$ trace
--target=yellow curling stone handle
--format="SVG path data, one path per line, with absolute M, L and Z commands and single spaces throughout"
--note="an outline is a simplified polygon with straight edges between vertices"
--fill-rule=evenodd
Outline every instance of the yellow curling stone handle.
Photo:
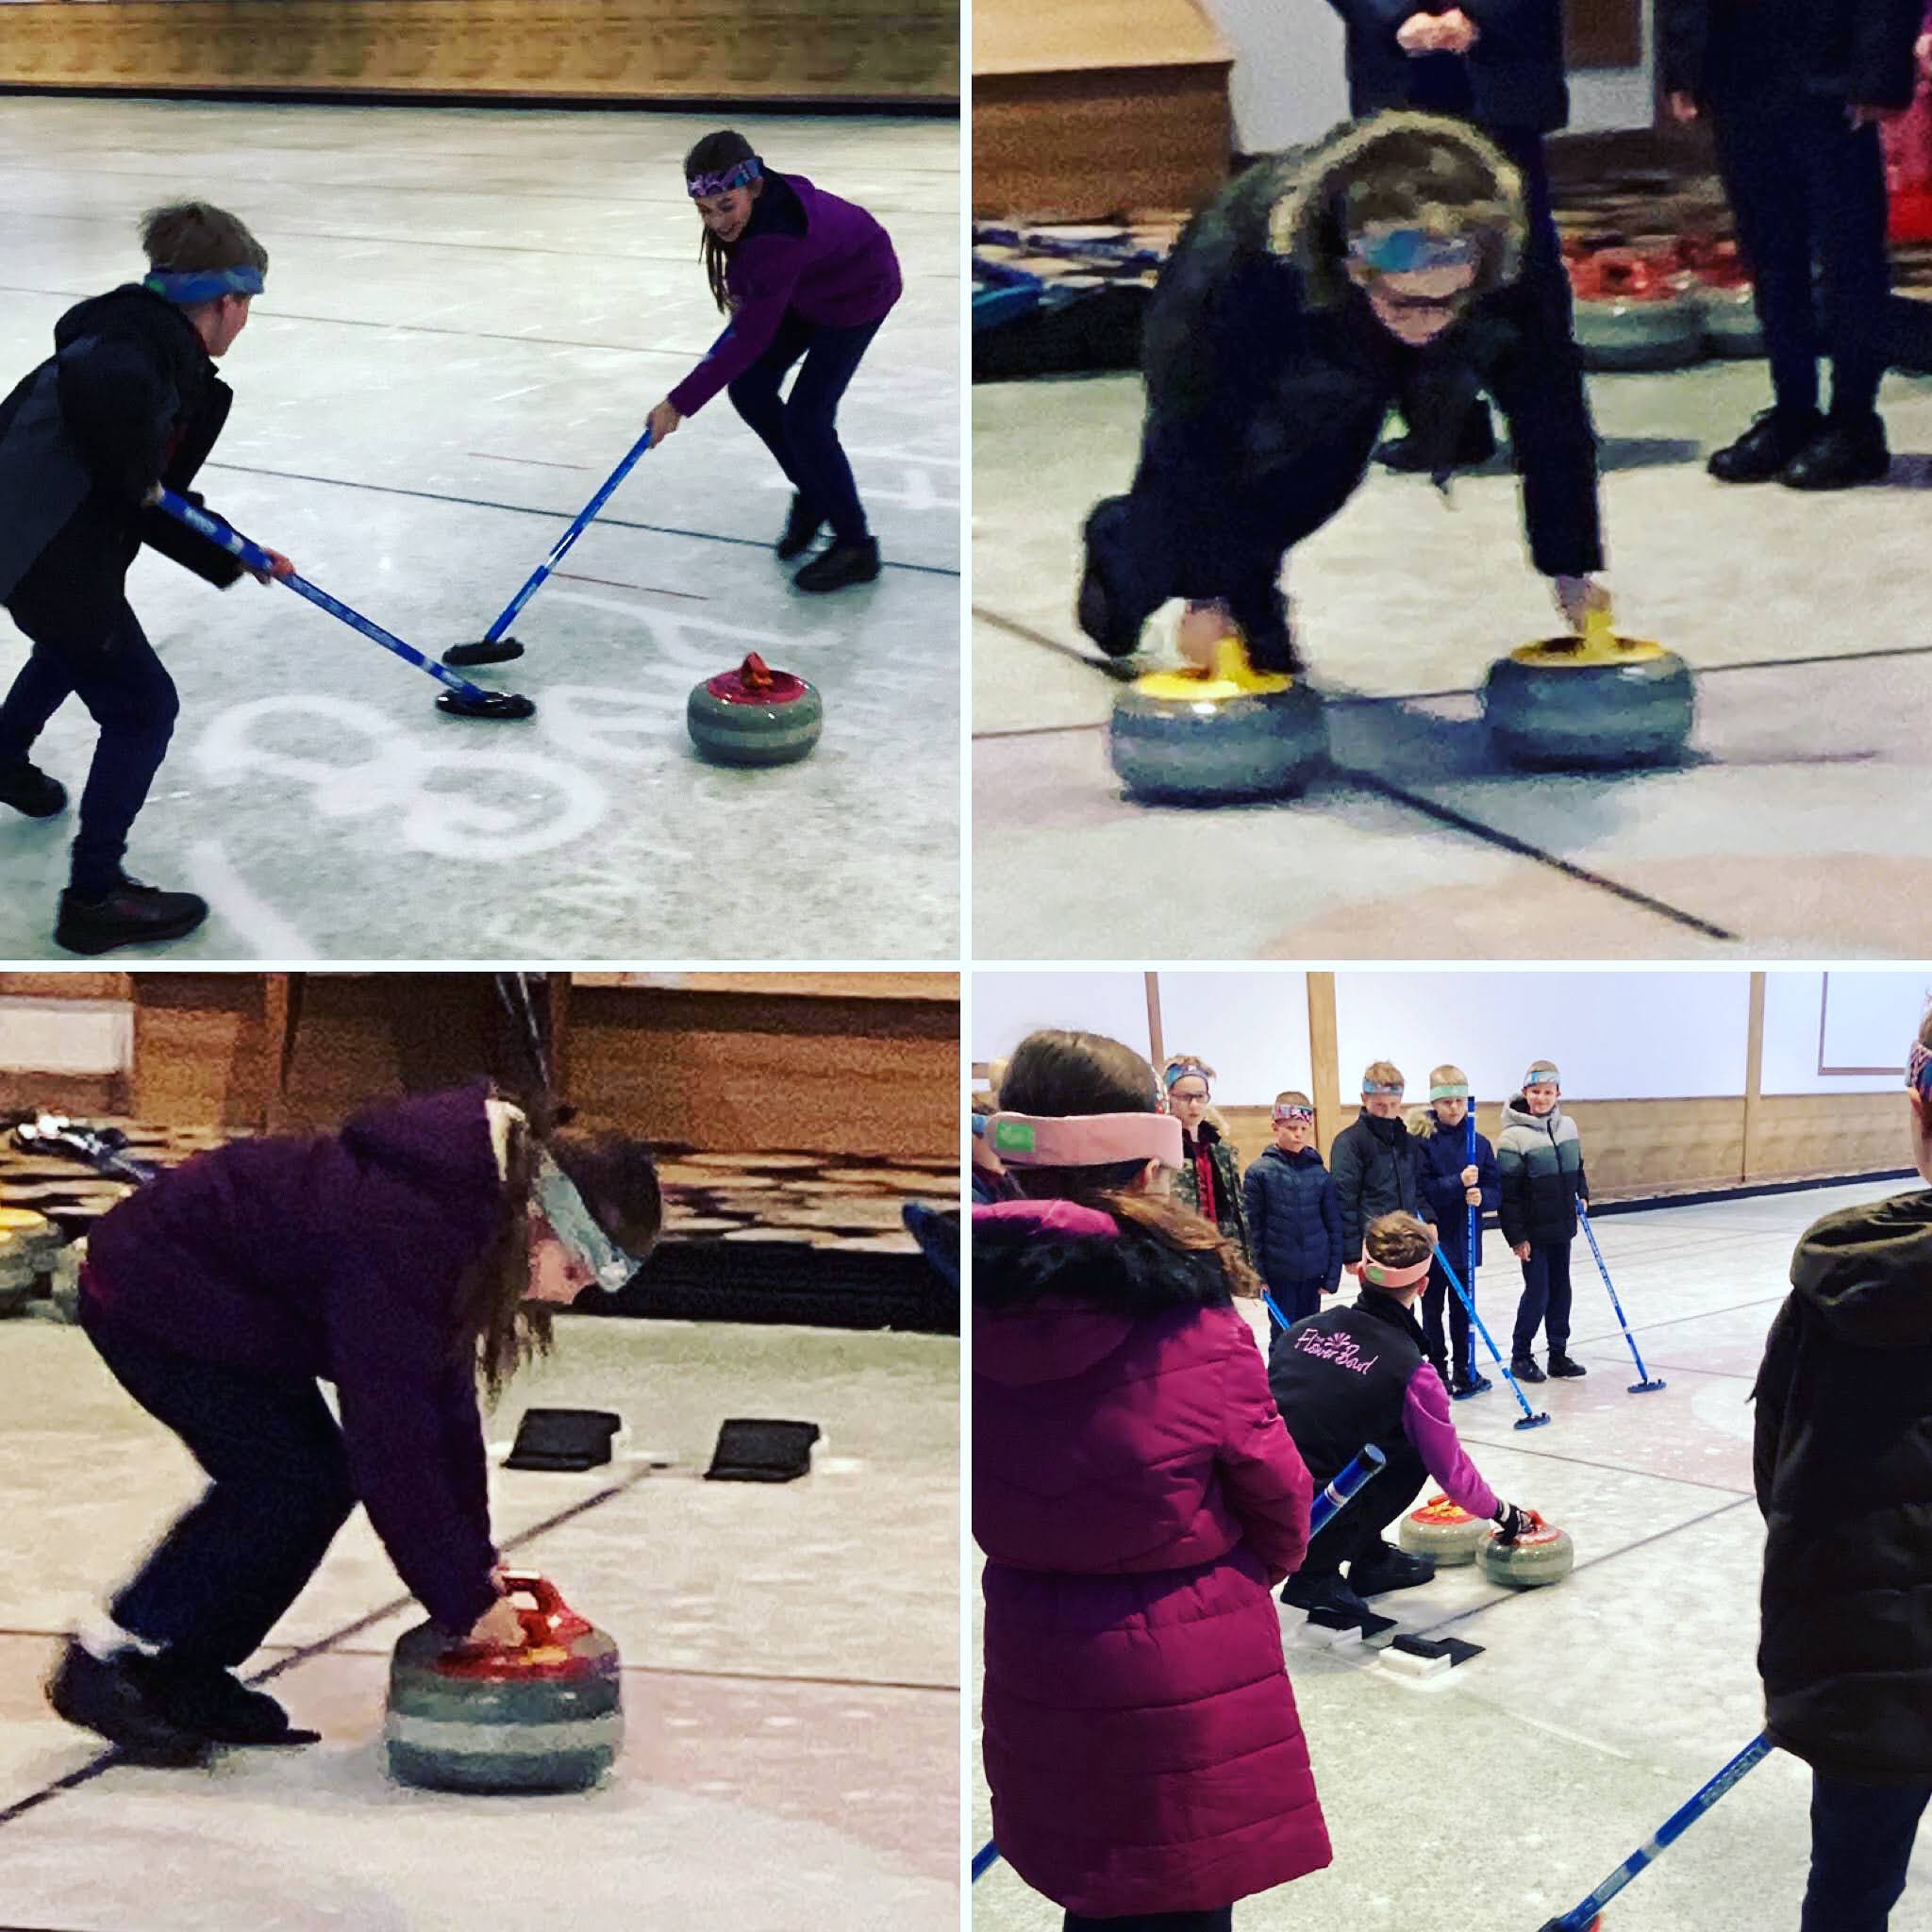
M 1224 702 L 1244 696 L 1280 693 L 1293 688 L 1294 678 L 1286 675 L 1257 673 L 1249 663 L 1243 642 L 1240 636 L 1230 635 L 1218 643 L 1215 665 L 1208 672 L 1189 669 L 1150 673 L 1135 680 L 1133 689 L 1152 698 L 1191 703 Z
M 1572 636 L 1536 641 L 1510 652 L 1513 660 L 1549 668 L 1598 666 L 1657 660 L 1669 655 L 1663 646 L 1653 641 L 1620 638 L 1614 633 L 1611 612 L 1594 606 L 1586 611 L 1582 638 Z

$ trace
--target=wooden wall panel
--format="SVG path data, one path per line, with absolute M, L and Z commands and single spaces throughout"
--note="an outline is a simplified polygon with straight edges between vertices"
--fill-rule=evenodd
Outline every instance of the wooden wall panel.
M 94 972 L 0 972 L 0 997 L 93 1000 L 132 1000 L 134 991 L 134 975 L 125 973 Z
M 267 1050 L 265 979 L 259 974 L 171 973 L 135 974 L 134 1069 L 131 1112 L 136 1118 L 179 1124 L 258 1127 L 264 1120 L 270 1098 L 272 1058 Z
M 959 98 L 958 0 L 98 0 L 89 5 L 6 5 L 0 44 L 0 85 L 131 91 L 244 91 L 547 100 L 946 103 Z

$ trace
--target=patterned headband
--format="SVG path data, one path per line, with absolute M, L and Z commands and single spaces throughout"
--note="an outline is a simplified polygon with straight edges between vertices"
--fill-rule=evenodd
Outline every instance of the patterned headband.
M 1364 1096 L 1378 1094 L 1391 1094 L 1400 1096 L 1406 1090 L 1405 1083 L 1398 1081 L 1391 1083 L 1378 1083 L 1365 1077 L 1362 1083 L 1361 1091 Z
M 1473 265 L 1478 260 L 1478 243 L 1469 236 L 1437 237 L 1419 227 L 1372 225 L 1349 236 L 1349 253 L 1365 266 L 1381 274 L 1401 274 Z
M 1552 1062 L 1536 1062 L 1531 1065 L 1524 1076 L 1524 1087 L 1540 1084 L 1560 1086 L 1558 1068 Z
M 142 287 L 183 308 L 198 307 L 228 294 L 250 296 L 262 294 L 265 285 L 263 273 L 251 265 L 224 270 L 179 272 L 158 268 L 144 277 Z
M 1932 1049 L 1915 1041 L 1908 1058 L 1906 1072 L 1906 1084 L 1932 1101 Z
M 1170 1062 L 1163 1074 L 1165 1088 L 1170 1093 L 1180 1078 L 1198 1076 L 1211 1092 L 1211 1075 L 1208 1070 L 1195 1062 Z
M 1429 1096 L 1432 1101 L 1452 1098 L 1468 1098 L 1470 1091 L 1469 1085 L 1463 1084 L 1436 1085 L 1431 1087 Z
M 759 179 L 761 175 L 761 160 L 754 156 L 733 164 L 730 168 L 717 173 L 704 174 L 688 179 L 688 193 L 693 200 L 748 187 Z
M 1273 1119 L 1275 1124 L 1298 1123 L 1312 1123 L 1315 1117 L 1312 1108 L 1298 1104 L 1277 1104 L 1273 1110 Z

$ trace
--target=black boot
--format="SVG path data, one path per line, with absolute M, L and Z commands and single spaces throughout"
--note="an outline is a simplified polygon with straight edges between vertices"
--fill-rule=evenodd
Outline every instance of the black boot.
M 190 1663 L 165 1651 L 157 1657 L 138 1656 L 130 1659 L 130 1670 L 146 1691 L 150 1706 L 178 1729 L 215 1742 L 237 1745 L 300 1745 L 319 1741 L 320 1733 L 291 1727 L 286 1709 L 270 1694 L 247 1688 L 230 1673 L 215 1665 Z
M 64 786 L 24 758 L 10 764 L 0 765 L 0 802 L 31 818 L 43 819 L 57 816 L 66 808 L 69 795 Z
M 1734 442 L 1715 452 L 1707 461 L 1708 474 L 1726 483 L 1758 483 L 1779 478 L 1787 466 L 1817 438 L 1824 426 L 1823 417 L 1814 409 L 1790 414 L 1774 408 L 1758 413 L 1750 428 Z
M 1411 1555 L 1387 1543 L 1379 1543 L 1366 1555 L 1352 1561 L 1348 1579 L 1356 1592 L 1364 1598 L 1428 1583 L 1436 1575 L 1433 1558 Z
M 1530 1357 L 1518 1356 L 1512 1358 L 1510 1372 L 1517 1381 L 1535 1384 L 1546 1381 L 1544 1374 Z
M 71 889 L 61 894 L 55 941 L 68 951 L 87 955 L 102 954 L 120 947 L 161 942 L 183 938 L 203 924 L 209 910 L 205 901 L 192 893 L 163 891 L 122 874 L 113 890 L 104 895 L 82 897 Z
M 809 505 L 801 493 L 794 492 L 787 525 L 775 546 L 775 554 L 780 560 L 789 561 L 802 555 L 814 541 L 825 521 L 824 515 Z
M 1563 1349 L 1552 1349 L 1548 1360 L 1548 1373 L 1551 1377 L 1568 1379 L 1579 1378 L 1588 1374 L 1587 1368 L 1572 1359 Z
M 110 1661 L 100 1660 L 74 1641 L 69 1641 L 46 1688 L 50 1705 L 67 1722 L 95 1733 L 116 1746 L 130 1761 L 154 1766 L 183 1766 L 202 1762 L 209 1751 L 209 1740 L 175 1724 L 158 1707 L 136 1667 L 143 1660 L 137 1651 L 122 1651 Z
M 825 551 L 793 575 L 793 585 L 807 592 L 828 592 L 877 578 L 881 568 L 877 540 L 868 537 L 857 542 L 834 541 Z
M 1331 1609 L 1352 1616 L 1367 1616 L 1371 1614 L 1367 1604 L 1356 1590 L 1337 1573 L 1325 1573 L 1309 1575 L 1298 1573 L 1288 1579 L 1279 1593 L 1279 1600 L 1284 1604 L 1306 1610 Z
M 1454 469 L 1477 468 L 1495 458 L 1498 447 L 1489 405 L 1478 400 L 1462 425 L 1452 459 Z M 1375 460 L 1393 472 L 1400 474 L 1427 474 L 1431 458 L 1417 437 L 1410 433 L 1382 441 L 1375 450 Z
M 1875 413 L 1856 417 L 1828 417 L 1817 435 L 1778 472 L 1777 480 L 1788 488 L 1814 491 L 1844 489 L 1884 480 L 1890 461 L 1883 423 Z

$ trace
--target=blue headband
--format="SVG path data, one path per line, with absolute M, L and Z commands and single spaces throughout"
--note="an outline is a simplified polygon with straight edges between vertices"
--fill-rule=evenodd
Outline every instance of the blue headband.
M 547 1150 L 539 1156 L 534 1191 L 537 1205 L 546 1223 L 574 1257 L 593 1274 L 599 1287 L 608 1293 L 619 1292 L 643 1266 L 642 1260 L 621 1248 L 592 1214 L 578 1190 Z
M 1376 1083 L 1364 1078 L 1360 1091 L 1365 1096 L 1375 1094 L 1390 1094 L 1400 1095 L 1406 1091 L 1404 1083 Z
M 156 268 L 145 277 L 142 286 L 186 308 L 197 307 L 229 294 L 252 296 L 264 292 L 263 272 L 249 265 L 225 270 L 180 272 Z
M 1211 1078 L 1206 1070 L 1198 1065 L 1175 1062 L 1169 1065 L 1163 1074 L 1165 1090 L 1170 1093 L 1181 1077 L 1199 1077 L 1211 1093 Z
M 695 199 L 749 187 L 761 177 L 761 164 L 758 157 L 750 157 L 721 172 L 702 175 L 688 179 L 688 194 Z
M 1369 228 L 1350 236 L 1349 254 L 1379 273 L 1399 274 L 1469 265 L 1478 260 L 1478 244 L 1467 236 L 1437 237 L 1419 227 L 1397 227 L 1384 230 Z
M 1932 1101 L 1932 1051 L 1915 1041 L 1909 1054 L 1906 1074 L 1906 1084 Z

